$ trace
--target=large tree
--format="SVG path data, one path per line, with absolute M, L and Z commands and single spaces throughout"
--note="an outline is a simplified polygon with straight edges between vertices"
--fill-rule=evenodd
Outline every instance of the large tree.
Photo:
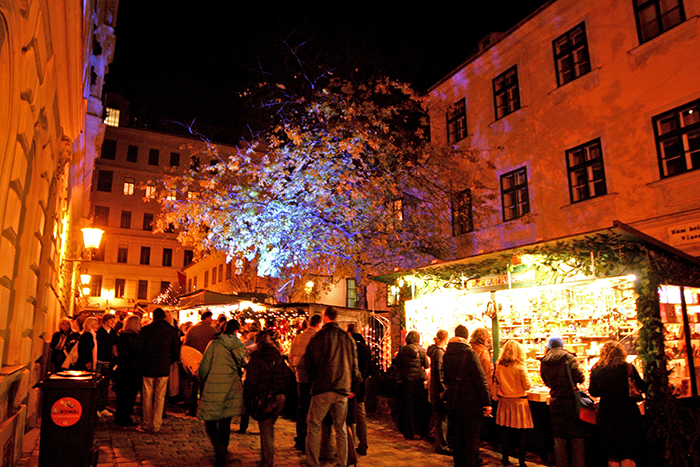
M 451 235 L 451 201 L 454 194 L 469 188 L 477 211 L 484 197 L 470 170 L 478 161 L 476 152 L 432 144 L 427 133 L 426 101 L 405 84 L 384 78 L 357 85 L 342 79 L 331 77 L 297 86 L 294 91 L 284 86 L 267 87 L 265 104 L 276 123 L 264 139 L 243 146 L 234 154 L 223 154 L 215 144 L 207 144 L 207 150 L 193 156 L 193 169 L 183 176 L 166 176 L 161 194 L 162 225 L 174 224 L 180 231 L 180 241 L 206 252 L 221 251 L 232 257 L 255 260 L 258 274 L 285 279 L 311 274 L 355 276 L 361 289 L 369 275 L 399 267 L 408 267 L 435 259 L 453 259 L 456 250 Z

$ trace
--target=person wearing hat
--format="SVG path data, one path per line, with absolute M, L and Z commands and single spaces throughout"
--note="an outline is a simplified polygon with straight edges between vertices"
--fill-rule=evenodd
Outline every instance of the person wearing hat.
M 547 352 L 541 361 L 540 373 L 544 382 L 550 389 L 550 410 L 551 420 L 555 441 L 556 467 L 585 467 L 585 456 L 584 439 L 588 434 L 587 429 L 575 422 L 575 404 L 574 393 L 569 376 L 569 369 L 574 382 L 582 384 L 585 380 L 585 375 L 576 360 L 575 355 L 565 349 L 563 339 L 556 334 L 547 338 Z M 571 465 L 568 461 L 569 450 L 571 451 Z

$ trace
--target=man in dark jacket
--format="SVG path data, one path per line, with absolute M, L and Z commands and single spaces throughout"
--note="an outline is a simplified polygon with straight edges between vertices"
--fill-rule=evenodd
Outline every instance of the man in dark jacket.
M 104 378 L 98 391 L 98 403 L 97 408 L 99 417 L 113 415 L 107 408 L 109 385 L 111 381 L 113 362 L 113 347 L 116 341 L 117 332 L 113 330 L 113 326 L 116 316 L 107 312 L 102 317 L 102 326 L 96 331 L 97 353 L 97 370 Z
M 195 348 L 203 355 L 207 346 L 216 336 L 217 332 L 213 322 L 213 315 L 211 311 L 206 311 L 201 314 L 200 322 L 191 327 L 185 335 L 184 345 Z M 193 417 L 197 415 L 198 398 L 200 387 L 197 376 L 188 374 L 188 389 L 189 398 L 186 402 L 189 408 L 187 414 Z
M 450 445 L 453 450 L 453 456 L 456 467 L 476 467 L 479 456 L 479 437 L 482 417 L 491 415 L 490 397 L 484 373 L 477 355 L 468 343 L 468 329 L 460 324 L 455 330 L 455 337 L 450 340 L 443 358 L 444 381 L 446 386 L 447 406 L 451 428 L 450 439 Z
M 447 344 L 448 338 L 448 332 L 442 329 L 438 331 L 433 344 L 428 347 L 427 354 L 430 360 L 431 369 L 430 372 L 429 395 L 431 404 L 432 414 L 430 422 L 430 431 L 435 439 L 435 449 L 437 453 L 448 455 L 452 454 L 447 442 L 448 422 L 448 418 L 447 409 L 443 395 L 446 389 L 444 382 L 443 358 Z
M 306 464 L 311 467 L 319 467 L 322 421 L 330 411 L 336 434 L 337 459 L 335 465 L 346 466 L 348 449 L 346 424 L 348 397 L 352 395 L 353 384 L 361 380 L 358 367 L 356 344 L 350 335 L 341 329 L 336 321 L 338 312 L 332 307 L 327 307 L 323 314 L 323 326 L 310 341 L 300 364 L 307 372 L 311 386 L 311 402 L 307 419 Z
M 416 331 L 410 331 L 406 337 L 406 345 L 400 349 L 395 362 L 398 371 L 401 388 L 401 410 L 399 416 L 399 426 L 406 439 L 413 440 L 416 433 L 422 436 L 427 436 L 428 421 L 424 415 L 427 411 L 425 406 L 427 399 L 425 392 L 424 384 L 427 377 L 426 369 L 431 366 L 425 350 L 420 344 L 420 334 Z
M 153 323 L 143 327 L 139 335 L 140 360 L 143 379 L 142 389 L 143 427 L 139 427 L 141 431 L 149 431 L 158 432 L 161 426 L 165 399 L 171 364 L 179 360 L 181 342 L 177 328 L 169 324 L 165 319 L 166 315 L 163 309 L 157 307 L 153 312 Z
M 574 393 L 567 366 L 575 383 L 584 383 L 585 377 L 573 354 L 565 350 L 562 338 L 558 336 L 551 336 L 547 342 L 548 351 L 541 361 L 541 376 L 544 382 L 550 389 L 550 412 L 553 431 L 555 439 L 555 454 L 557 467 L 568 467 L 568 456 L 567 443 L 571 446 L 571 467 L 583 467 L 585 463 L 584 437 L 588 434 L 585 428 L 575 423 L 575 406 Z
M 368 447 L 367 436 L 366 413 L 365 403 L 366 383 L 369 377 L 372 372 L 373 366 L 370 349 L 367 345 L 363 336 L 356 332 L 352 332 L 348 331 L 356 344 L 358 359 L 358 366 L 362 380 L 359 384 L 356 396 L 355 412 L 356 418 L 357 436 L 359 443 L 357 449 L 358 454 L 366 456 Z

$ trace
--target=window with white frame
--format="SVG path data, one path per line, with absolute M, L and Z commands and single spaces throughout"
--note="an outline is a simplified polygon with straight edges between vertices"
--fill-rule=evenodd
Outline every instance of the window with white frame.
M 661 178 L 688 172 L 700 168 L 700 99 L 653 117 L 653 121 Z
M 596 139 L 566 151 L 566 159 L 568 172 L 570 197 L 571 203 L 573 203 L 604 195 L 607 193 L 602 151 L 600 139 Z
M 356 279 L 352 278 L 346 278 L 346 306 L 350 308 L 356 308 L 358 304 L 358 295 Z
M 501 176 L 501 192 L 503 211 L 503 220 L 508 221 L 519 218 L 530 212 L 529 202 L 529 198 L 526 167 L 522 167 Z
M 146 197 L 150 198 L 154 198 L 156 195 L 156 188 L 154 184 L 150 183 L 146 185 Z

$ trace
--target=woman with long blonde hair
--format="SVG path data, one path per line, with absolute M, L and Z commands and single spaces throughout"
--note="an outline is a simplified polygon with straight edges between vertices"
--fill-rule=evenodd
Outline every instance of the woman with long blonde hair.
M 502 427 L 502 465 L 510 465 L 509 452 L 509 441 L 516 440 L 518 445 L 519 467 L 525 467 L 525 439 L 523 430 L 534 428 L 526 392 L 532 387 L 525 363 L 526 356 L 522 347 L 516 340 L 508 340 L 504 345 L 496 365 L 495 375 L 499 400 L 496 417 L 496 424 Z
M 630 396 L 630 378 L 640 390 L 645 391 L 647 385 L 640 377 L 635 367 L 626 361 L 627 354 L 622 345 L 616 342 L 609 342 L 602 345 L 600 359 L 594 366 L 591 371 L 589 392 L 592 396 L 600 397 L 598 420 L 603 448 L 608 458 L 608 467 L 632 467 L 636 465 L 635 459 L 643 450 L 645 436 L 641 414 L 636 403 Z
M 97 351 L 96 332 L 100 325 L 99 321 L 96 317 L 92 316 L 86 319 L 83 324 L 83 331 L 80 336 L 78 343 L 78 358 L 75 364 L 75 370 L 92 371 L 96 371 Z

